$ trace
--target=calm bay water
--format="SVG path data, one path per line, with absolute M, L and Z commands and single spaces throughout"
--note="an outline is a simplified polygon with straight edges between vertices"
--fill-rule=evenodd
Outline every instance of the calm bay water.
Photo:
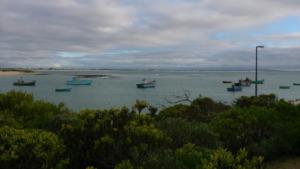
M 37 80 L 36 87 L 21 87 L 13 86 L 12 83 L 21 76 L 0 77 L 0 91 L 1 93 L 13 90 L 25 91 L 33 94 L 36 99 L 40 99 L 56 103 L 63 102 L 72 109 L 77 111 L 84 108 L 105 108 L 126 106 L 131 107 L 134 103 L 136 99 L 142 99 L 147 101 L 154 105 L 167 105 L 166 99 L 173 100 L 175 95 L 183 95 L 185 91 L 190 91 L 192 98 L 196 98 L 198 95 L 207 96 L 219 101 L 230 103 L 235 99 L 243 95 L 249 96 L 254 94 L 254 84 L 250 87 L 244 87 L 242 92 L 230 93 L 225 90 L 231 84 L 222 84 L 223 80 L 237 81 L 239 79 L 248 77 L 254 80 L 254 72 L 238 71 L 184 71 L 131 71 L 109 70 L 103 70 L 99 71 L 49 71 L 43 73 L 50 73 L 47 75 L 34 75 L 32 74 L 22 75 L 24 80 Z M 279 98 L 290 99 L 300 99 L 300 86 L 293 86 L 292 82 L 300 82 L 299 72 L 294 72 L 290 71 L 286 72 L 282 71 L 263 71 L 259 73 L 259 79 L 265 79 L 265 84 L 259 86 L 258 90 L 259 94 L 263 94 L 275 93 Z M 70 79 L 75 74 L 101 74 L 112 75 L 114 78 L 92 78 L 93 82 L 91 86 L 73 86 L 71 92 L 55 92 L 55 88 L 65 87 L 65 82 Z M 156 88 L 142 89 L 137 89 L 135 84 L 140 83 L 142 78 L 154 79 L 158 82 Z M 279 85 L 290 85 L 291 89 L 285 90 L 279 89 Z

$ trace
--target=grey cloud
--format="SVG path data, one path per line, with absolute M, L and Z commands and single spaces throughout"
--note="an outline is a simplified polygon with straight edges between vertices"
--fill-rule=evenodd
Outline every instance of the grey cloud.
M 213 0 L 183 0 L 179 1 L 163 0 L 148 1 L 144 0 L 121 1 L 115 0 L 54 0 L 50 1 L 36 0 L 0 0 L 0 53 L 1 65 L 32 66 L 49 67 L 53 65 L 72 66 L 121 66 L 127 65 L 144 66 L 187 65 L 199 66 L 206 65 L 226 65 L 243 64 L 248 61 L 249 47 L 259 42 L 290 40 L 299 36 L 297 35 L 276 35 L 271 37 L 243 38 L 234 42 L 219 40 L 212 38 L 216 33 L 224 31 L 237 31 L 254 28 L 289 16 L 299 16 L 300 3 L 295 0 L 282 1 L 278 0 L 255 0 L 251 1 L 225 0 L 221 1 Z M 90 53 L 82 58 L 61 58 L 56 56 L 58 51 Z M 102 54 L 115 50 L 122 50 L 135 49 L 142 52 L 114 56 Z M 269 64 L 276 64 L 280 59 L 281 52 L 271 53 L 274 58 Z M 300 56 L 296 49 L 288 55 L 291 61 Z M 285 64 L 289 63 L 288 58 Z

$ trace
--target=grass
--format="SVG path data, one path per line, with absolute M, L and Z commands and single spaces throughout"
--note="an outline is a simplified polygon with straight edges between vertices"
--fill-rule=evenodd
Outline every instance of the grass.
M 268 163 L 266 169 L 300 169 L 300 157 L 295 158 L 283 159 Z

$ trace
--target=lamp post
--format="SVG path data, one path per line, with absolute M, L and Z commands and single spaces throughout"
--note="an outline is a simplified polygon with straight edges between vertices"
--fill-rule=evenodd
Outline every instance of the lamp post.
M 258 59 L 257 54 L 258 48 L 264 48 L 264 46 L 256 46 L 256 61 L 255 74 L 255 96 L 257 96 L 257 59 L 258 61 L 257 57 Z

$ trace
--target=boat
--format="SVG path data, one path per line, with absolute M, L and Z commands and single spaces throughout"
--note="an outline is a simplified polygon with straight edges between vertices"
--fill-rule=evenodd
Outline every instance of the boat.
M 236 83 L 229 88 L 227 88 L 227 91 L 230 92 L 235 92 L 242 91 L 242 87 L 240 83 Z
M 294 86 L 300 86 L 300 83 L 293 83 Z
M 72 88 L 56 88 L 55 91 L 58 92 L 70 92 Z
M 242 87 L 240 86 L 231 85 L 233 86 L 229 88 L 227 88 L 227 91 L 231 92 L 235 92 L 242 91 Z
M 75 77 L 82 78 L 112 78 L 112 75 L 98 74 L 79 74 L 74 76 L 77 76 Z
M 232 81 L 222 81 L 222 83 L 232 83 Z
M 154 88 L 156 84 L 156 81 L 154 80 L 148 81 L 145 79 L 143 79 L 143 82 L 135 85 L 137 86 L 135 87 L 140 88 Z
M 242 85 L 240 86 L 247 87 L 251 86 L 252 80 L 251 81 L 248 77 L 244 80 L 243 79 L 239 80 L 239 83 Z
M 81 80 L 81 79 L 77 77 L 73 77 L 72 80 L 69 80 L 65 83 L 68 85 L 91 85 L 92 81 L 93 80 Z
M 251 81 L 252 84 L 264 84 L 264 79 L 260 80 L 257 80 L 257 82 L 255 81 Z
M 13 83 L 13 85 L 18 86 L 35 86 L 36 82 L 35 80 L 26 82 L 24 80 L 21 79 L 17 80 L 17 81 Z
M 279 86 L 280 89 L 290 89 L 290 86 Z

